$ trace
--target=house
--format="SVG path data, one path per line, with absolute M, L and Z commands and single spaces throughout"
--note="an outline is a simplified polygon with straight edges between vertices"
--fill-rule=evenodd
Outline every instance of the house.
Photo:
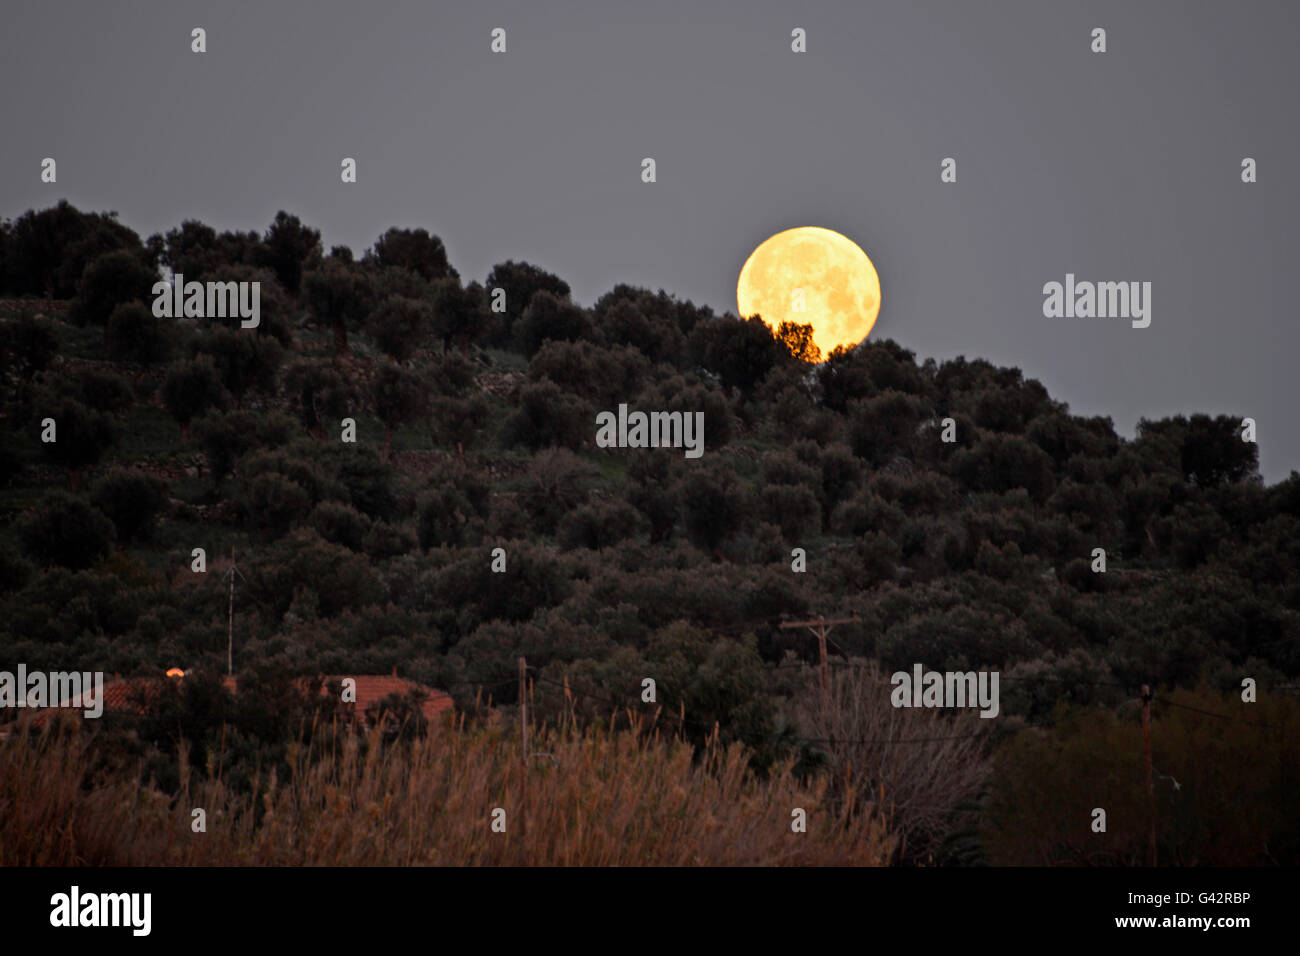
M 102 713 L 142 715 L 148 712 L 166 678 L 132 678 L 124 679 L 118 674 L 114 674 L 113 678 L 102 685 Z M 25 722 L 33 728 L 42 727 L 52 722 L 60 712 L 65 710 L 76 714 L 79 719 L 84 719 L 84 710 L 92 708 L 84 690 L 81 694 L 60 701 L 58 705 L 44 708 L 37 711 Z M 5 726 L 11 734 L 17 731 L 19 721 Z
M 426 720 L 433 720 L 440 714 L 453 709 L 453 702 L 449 694 L 397 676 L 395 667 L 391 675 L 326 675 L 322 678 L 321 695 L 326 696 L 331 688 L 349 679 L 355 682 L 354 691 L 355 701 L 339 701 L 338 710 L 339 716 L 371 726 L 378 722 L 384 702 L 395 697 L 419 703 L 421 713 Z M 303 678 L 299 684 L 306 690 L 313 682 Z M 344 694 L 349 689 L 343 685 Z
M 362 727 L 374 726 L 379 722 L 384 702 L 397 697 L 418 703 L 425 720 L 432 720 L 454 707 L 451 697 L 446 693 L 397 676 L 395 667 L 391 675 L 355 674 L 324 675 L 319 686 L 323 697 L 346 680 L 355 681 L 353 700 L 339 701 L 336 712 L 344 720 Z M 169 681 L 184 680 L 184 671 L 172 667 L 161 677 L 122 678 L 117 674 L 103 685 L 103 714 L 142 716 L 151 711 L 161 691 Z M 59 707 L 45 708 L 34 713 L 27 721 L 34 728 L 49 724 L 60 711 L 66 710 L 83 720 L 84 694 L 61 703 Z M 0 724 L 0 739 L 16 732 L 20 722 Z M 238 692 L 237 678 L 231 676 L 222 677 L 222 685 L 233 694 Z M 307 691 L 317 682 L 309 678 L 300 678 L 294 683 L 303 691 Z M 396 719 L 390 714 L 385 721 L 387 728 L 395 727 Z

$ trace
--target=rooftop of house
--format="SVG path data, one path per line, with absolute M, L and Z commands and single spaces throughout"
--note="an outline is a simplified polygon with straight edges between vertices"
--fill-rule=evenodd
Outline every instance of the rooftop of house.
M 355 681 L 355 702 L 340 701 L 340 711 L 373 719 L 377 717 L 381 702 L 393 694 L 406 698 L 418 696 L 424 718 L 430 719 L 453 708 L 453 701 L 447 693 L 398 676 L 395 669 L 391 675 L 359 674 L 324 675 L 320 678 L 323 697 L 331 686 L 349 679 Z M 168 681 L 184 680 L 184 672 L 173 667 L 164 676 L 123 678 L 116 674 L 102 685 L 102 713 L 141 715 L 148 713 L 160 691 Z M 91 709 L 85 690 L 80 694 L 61 702 L 59 706 L 42 708 L 33 715 L 30 721 L 33 726 L 41 726 L 54 719 L 57 713 L 65 710 L 83 717 L 85 710 Z M 233 694 L 238 692 L 238 682 L 235 676 L 225 676 L 220 683 Z M 314 682 L 312 678 L 302 677 L 294 682 L 304 690 Z M 9 723 L 0 732 L 13 731 L 14 725 Z

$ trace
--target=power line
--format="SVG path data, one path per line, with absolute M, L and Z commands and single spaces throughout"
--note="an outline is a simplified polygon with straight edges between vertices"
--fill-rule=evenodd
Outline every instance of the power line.
M 821 696 L 823 713 L 829 709 L 829 689 L 827 655 L 827 637 L 829 630 L 837 624 L 858 623 L 861 619 L 855 614 L 849 617 L 837 618 L 828 620 L 821 614 L 815 620 L 801 621 L 784 621 L 779 625 L 782 630 L 805 627 L 817 636 L 819 644 Z
M 1167 705 L 1195 712 L 1207 716 L 1227 720 L 1237 720 L 1250 725 L 1271 729 L 1275 729 L 1276 725 L 1250 720 L 1240 717 L 1212 712 L 1171 700 L 1161 698 L 1160 702 Z
M 764 736 L 748 735 L 753 739 L 802 744 L 854 745 L 883 743 L 896 744 L 930 743 L 964 739 L 971 739 L 992 736 L 991 730 L 977 733 L 915 738 L 876 738 L 854 739 L 804 737 L 779 733 Z M 629 705 L 574 686 L 571 681 L 566 683 L 538 675 L 535 680 L 565 688 L 578 696 L 621 708 L 625 708 Z M 689 726 L 708 733 L 713 726 L 702 722 L 687 719 L 665 711 L 660 711 L 683 726 Z
M 963 739 L 973 739 L 992 736 L 992 731 L 974 733 L 915 738 L 881 738 L 849 739 L 804 737 L 779 733 L 757 737 L 749 734 L 749 739 L 805 744 L 845 745 L 850 744 L 898 744 L 929 743 Z M 587 689 L 575 686 L 571 681 L 561 682 L 541 675 L 538 666 L 526 665 L 526 670 L 536 672 L 535 680 L 564 689 L 571 694 L 622 709 L 630 707 L 628 701 L 619 701 Z M 1273 730 L 1276 725 L 1254 721 L 1232 715 L 1220 714 L 1152 695 L 1151 700 L 1218 719 L 1239 720 L 1247 724 Z M 1115 681 L 1091 681 L 1086 679 L 1035 677 L 1002 677 L 1006 680 L 1044 681 L 1050 680 L 1126 688 L 1130 685 Z M 444 687 L 459 686 L 495 687 L 515 683 L 519 678 L 511 677 L 493 681 L 468 679 L 443 683 Z M 689 727 L 707 733 L 712 731 L 713 725 L 689 719 L 661 710 L 660 713 L 675 721 L 682 727 Z M 798 661 L 780 665 L 772 665 L 769 670 L 792 667 L 809 668 L 808 662 Z M 887 678 L 876 678 L 871 681 L 879 684 L 890 683 Z M 847 662 L 834 662 L 850 666 L 858 666 Z

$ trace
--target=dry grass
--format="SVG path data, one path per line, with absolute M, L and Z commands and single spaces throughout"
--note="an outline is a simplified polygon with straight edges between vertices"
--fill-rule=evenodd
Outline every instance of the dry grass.
M 236 797 L 218 780 L 201 780 L 182 765 L 180 793 L 173 799 L 140 779 L 138 771 L 88 778 L 89 742 L 84 734 L 18 736 L 0 744 L 0 865 L 885 865 L 895 846 L 882 820 L 852 794 L 830 806 L 824 779 L 804 787 L 783 767 L 761 780 L 748 771 L 743 750 L 711 745 L 695 760 L 690 746 L 652 733 L 544 730 L 534 735 L 534 755 L 524 769 L 517 739 L 490 728 L 467 729 L 441 727 L 407 747 L 342 736 L 336 751 L 313 760 L 305 748 L 292 753 L 289 780 L 261 779 L 251 796 Z M 191 833 L 191 809 L 207 811 L 207 833 Z M 791 832 L 792 809 L 807 810 L 807 833 Z M 506 810 L 506 834 L 491 832 L 492 810 Z M 255 824 L 254 804 L 265 811 Z
M 862 792 L 881 794 L 880 807 L 888 812 L 891 828 L 904 844 L 900 849 L 909 862 L 927 862 L 938 849 L 944 836 L 954 827 L 953 815 L 957 808 L 977 796 L 992 772 L 984 741 L 967 735 L 986 733 L 991 722 L 968 713 L 955 715 L 934 709 L 895 708 L 890 701 L 890 679 L 875 662 L 856 660 L 836 669 L 829 680 L 829 710 L 822 713 L 816 693 L 805 693 L 799 719 L 815 737 L 836 741 L 824 745 L 833 780 Z M 814 673 L 811 669 L 806 674 L 811 685 Z

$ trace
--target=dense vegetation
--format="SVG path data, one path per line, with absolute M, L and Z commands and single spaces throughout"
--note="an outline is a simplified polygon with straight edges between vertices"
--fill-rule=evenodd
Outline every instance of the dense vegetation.
M 1073 416 L 1036 381 L 981 360 L 923 361 L 888 339 L 815 357 L 801 328 L 781 330 L 622 284 L 584 309 L 563 280 L 527 263 L 501 262 L 480 282 L 462 282 L 438 237 L 392 228 L 359 257 L 284 212 L 262 233 L 220 233 L 197 221 L 143 240 L 109 214 L 87 214 L 65 204 L 4 222 L 0 237 L 0 345 L 4 371 L 0 469 L 0 666 L 155 674 L 172 665 L 212 676 L 225 672 L 229 559 L 236 554 L 235 666 L 249 686 L 293 673 L 399 673 L 450 692 L 469 710 L 480 693 L 511 707 L 517 656 L 529 660 L 537 720 L 605 721 L 622 708 L 661 716 L 694 745 L 741 743 L 760 776 L 792 761 L 797 778 L 847 766 L 862 792 L 883 792 L 902 859 L 959 862 L 1141 861 L 1143 827 L 1114 823 L 1105 849 L 1069 850 L 1093 808 L 1129 799 L 1087 789 L 1104 760 L 1141 758 L 1134 700 L 1142 683 L 1156 688 L 1155 764 L 1172 768 L 1231 732 L 1240 773 L 1197 777 L 1199 808 L 1231 808 L 1240 792 L 1272 779 L 1265 812 L 1188 850 L 1185 830 L 1162 832 L 1162 846 L 1192 862 L 1295 862 L 1300 851 L 1296 750 L 1278 732 L 1295 708 L 1287 684 L 1300 670 L 1300 474 L 1265 487 L 1239 415 L 1196 414 L 1140 423 L 1135 440 L 1120 438 L 1109 419 Z M 182 736 L 195 774 L 212 773 L 205 754 L 226 746 L 223 770 L 249 787 L 262 760 L 289 769 L 294 722 L 257 694 L 232 700 L 211 680 L 178 703 L 183 719 L 134 729 L 156 777 L 174 792 Z M 1001 670 L 1002 712 L 993 722 L 892 710 L 888 682 L 860 680 L 862 658 L 882 669 Z M 161 266 L 192 280 L 261 281 L 261 324 L 253 331 L 230 319 L 155 319 L 150 304 Z M 624 402 L 635 408 L 705 412 L 705 453 L 595 447 L 595 414 Z M 833 631 L 838 720 L 816 711 L 815 640 L 780 623 L 822 614 L 861 618 Z M 1188 730 L 1161 701 L 1176 686 L 1186 704 L 1220 714 Z M 952 752 L 889 739 L 994 732 Z M 884 728 L 873 749 L 839 747 L 844 726 Z M 865 693 L 885 709 L 871 717 L 842 711 Z M 1241 703 L 1244 677 L 1259 682 L 1260 705 Z M 657 704 L 641 702 L 642 678 L 657 680 Z M 191 571 L 193 548 L 206 549 L 207 572 Z M 792 549 L 805 549 L 807 572 L 792 572 Z M 356 443 L 341 441 L 343 418 L 356 421 Z M 40 440 L 46 418 L 57 421 L 57 443 Z M 491 572 L 493 548 L 505 549 L 505 573 Z M 1093 572 L 1095 548 L 1105 549 L 1106 573 Z M 1076 781 L 1064 795 L 1045 780 Z M 1140 774 L 1121 787 L 1142 794 Z

